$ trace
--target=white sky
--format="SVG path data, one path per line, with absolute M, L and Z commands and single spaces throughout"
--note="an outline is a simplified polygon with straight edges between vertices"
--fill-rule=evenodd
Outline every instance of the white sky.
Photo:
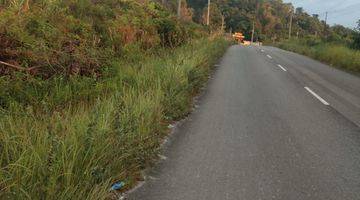
M 303 7 L 305 11 L 311 14 L 320 14 L 320 19 L 325 19 L 325 12 L 328 11 L 328 23 L 332 25 L 335 24 L 339 24 L 343 25 L 347 27 L 353 28 L 356 26 L 356 22 L 360 19 L 360 0 L 284 0 L 284 2 L 290 2 L 296 7 Z

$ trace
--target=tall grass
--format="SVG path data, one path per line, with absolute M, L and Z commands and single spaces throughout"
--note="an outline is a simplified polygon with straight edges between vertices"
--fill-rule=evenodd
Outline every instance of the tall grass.
M 313 43 L 308 41 L 300 40 L 292 40 L 290 41 L 282 42 L 276 45 L 283 49 L 299 53 L 313 58 L 350 72 L 360 73 L 360 51 L 358 50 L 351 49 L 345 46 L 346 45 L 327 43 L 321 43 L 323 42 Z
M 65 74 L 69 75 L 96 76 L 101 76 L 104 65 L 108 65 L 114 57 L 137 60 L 137 56 L 147 52 L 156 51 L 165 47 L 176 48 L 193 39 L 209 36 L 206 29 L 200 25 L 190 21 L 178 20 L 176 16 L 159 2 L 138 0 L 123 1 L 105 0 L 98 1 L 80 0 L 30 0 L 30 5 L 28 9 L 21 9 L 23 0 L 0 1 L 0 61 L 16 66 L 11 68 L 0 65 L 0 75 L 13 74 L 14 69 L 25 71 L 44 78 Z
M 152 163 L 158 152 L 160 144 L 167 132 L 167 123 L 185 116 L 189 112 L 192 96 L 206 80 L 212 63 L 223 53 L 228 43 L 218 38 L 213 40 L 205 39 L 193 42 L 173 50 L 144 58 L 142 62 L 128 65 L 121 62 L 114 62 L 107 73 L 116 74 L 100 80 L 75 77 L 65 81 L 61 77 L 43 81 L 20 76 L 17 80 L 1 78 L 0 87 L 8 90 L 1 95 L 3 107 L 0 111 L 0 199 L 109 199 L 109 188 L 112 183 L 119 180 L 125 181 L 126 187 L 130 187 L 140 178 L 140 171 Z

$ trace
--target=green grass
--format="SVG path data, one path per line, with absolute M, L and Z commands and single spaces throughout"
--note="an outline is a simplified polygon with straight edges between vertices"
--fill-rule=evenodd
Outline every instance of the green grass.
M 160 145 L 167 133 L 167 123 L 180 119 L 189 113 L 193 96 L 207 79 L 211 66 L 222 54 L 228 45 L 225 40 L 218 38 L 213 40 L 205 39 L 194 41 L 173 50 L 163 51 L 157 55 L 147 56 L 139 62 L 127 64 L 116 60 L 109 66 L 102 79 L 87 77 L 76 77 L 68 78 L 56 77 L 46 80 L 39 79 L 25 75 L 10 78 L 2 77 L 0 81 L 1 94 L 0 125 L 0 199 L 110 199 L 109 188 L 112 183 L 119 180 L 125 181 L 127 188 L 131 187 L 141 177 L 139 173 L 156 159 Z
M 297 41 L 298 40 L 286 41 L 276 44 L 280 48 L 302 54 L 313 58 L 344 70 L 358 74 L 360 71 L 360 51 L 351 49 L 345 46 L 340 44 L 336 44 L 317 42 L 313 43 L 308 41 L 301 40 Z
M 114 57 L 137 61 L 142 54 L 158 51 L 165 47 L 172 48 L 178 47 L 192 40 L 208 36 L 207 30 L 202 26 L 190 21 L 178 20 L 173 12 L 158 2 L 154 1 L 128 0 L 124 1 L 104 0 L 99 1 L 79 0 L 30 0 L 30 9 L 24 12 L 21 5 L 25 0 L 0 0 L 0 61 L 12 64 L 28 71 L 32 74 L 44 78 L 60 75 L 102 76 L 103 67 L 110 64 Z M 13 70 L 0 65 L 0 75 L 13 74 Z

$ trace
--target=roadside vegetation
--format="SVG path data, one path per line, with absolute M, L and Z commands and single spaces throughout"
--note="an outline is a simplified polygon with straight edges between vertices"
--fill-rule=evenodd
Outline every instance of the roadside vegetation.
M 56 1 L 0 1 L 0 102 L 0 199 L 111 199 L 110 186 L 117 181 L 124 181 L 124 191 L 142 178 L 141 171 L 152 163 L 158 156 L 160 144 L 168 132 L 168 124 L 185 116 L 190 112 L 192 98 L 206 81 L 212 66 L 224 52 L 229 42 L 215 34 L 209 35 L 207 29 L 186 19 L 178 20 L 169 9 L 155 2 L 139 1 Z
M 290 3 L 286 3 L 281 0 L 274 1 L 260 0 L 239 0 L 235 1 L 227 0 L 211 0 L 211 13 L 212 19 L 209 26 L 220 26 L 223 18 L 227 31 L 240 32 L 244 34 L 246 40 L 251 40 L 252 30 L 254 25 L 254 41 L 258 41 L 309 56 L 332 65 L 351 72 L 358 73 L 360 70 L 359 52 L 360 48 L 360 26 L 352 28 L 345 27 L 341 25 L 329 25 L 324 21 L 325 16 L 318 13 L 308 13 L 301 7 L 295 7 Z M 206 23 L 207 1 L 188 0 L 188 4 L 194 9 L 194 20 L 202 23 Z M 289 32 L 290 22 L 292 22 L 291 27 L 291 38 L 289 41 Z
M 320 37 L 310 36 L 302 38 L 295 38 L 291 40 L 284 40 L 275 44 L 277 46 L 283 49 L 291 51 L 305 55 L 326 63 L 353 73 L 360 74 L 360 20 L 359 25 L 357 29 L 353 30 L 349 29 L 340 29 L 336 26 L 331 28 L 329 35 L 321 38 Z
M 311 16 L 299 8 L 295 8 L 290 4 L 279 1 L 245 0 L 234 1 L 226 0 L 213 0 L 210 8 L 211 16 L 209 26 L 205 26 L 207 13 L 207 1 L 183 0 L 179 12 L 182 16 L 176 17 L 177 1 L 173 0 L 152 1 L 143 0 L 0 0 L 0 199 L 109 199 L 109 188 L 114 182 L 123 181 L 125 190 L 133 186 L 135 182 L 142 178 L 140 172 L 156 159 L 161 142 L 168 132 L 168 124 L 187 115 L 190 111 L 192 98 L 207 79 L 212 64 L 222 55 L 229 43 L 217 32 L 242 32 L 249 41 L 254 21 L 255 41 L 271 42 L 283 48 L 302 53 L 354 72 L 359 72 L 360 30 L 353 30 L 340 26 L 330 27 L 316 15 Z M 293 37 L 297 34 L 297 39 L 286 42 L 291 11 L 295 11 L 293 18 Z
M 344 45 L 331 43 L 323 43 L 313 44 L 309 45 L 309 40 L 292 40 L 290 41 L 285 41 L 277 44 L 280 48 L 291 51 L 308 56 L 320 61 L 327 63 L 331 65 L 345 70 L 351 72 L 360 73 L 360 51 L 352 49 Z
M 119 62 L 112 63 L 117 70 L 114 77 L 100 81 L 95 81 L 91 78 L 85 78 L 73 77 L 66 81 L 60 78 L 41 81 L 26 76 L 26 83 L 12 80 L 3 81 L 0 86 L 12 89 L 1 96 L 8 98 L 6 108 L 1 109 L 0 114 L 0 169 L 0 198 L 22 199 L 106 199 L 111 184 L 120 180 L 125 182 L 127 187 L 132 186 L 134 182 L 142 178 L 139 173 L 157 157 L 159 146 L 167 133 L 167 125 L 174 120 L 180 119 L 188 114 L 190 110 L 192 97 L 207 79 L 211 65 L 225 50 L 227 42 L 222 39 L 204 39 L 192 42 L 169 52 L 158 55 L 149 56 L 137 64 L 130 65 Z

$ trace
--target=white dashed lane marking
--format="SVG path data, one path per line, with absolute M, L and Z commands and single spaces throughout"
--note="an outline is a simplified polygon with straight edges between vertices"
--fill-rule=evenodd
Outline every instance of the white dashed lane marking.
M 321 102 L 325 105 L 328 105 L 326 106 L 331 105 L 326 101 L 313 91 L 309 88 L 307 87 L 305 87 L 306 90 L 314 96 Z
M 286 72 L 287 71 L 284 67 L 279 64 L 278 63 L 278 67 L 282 69 L 282 70 Z

